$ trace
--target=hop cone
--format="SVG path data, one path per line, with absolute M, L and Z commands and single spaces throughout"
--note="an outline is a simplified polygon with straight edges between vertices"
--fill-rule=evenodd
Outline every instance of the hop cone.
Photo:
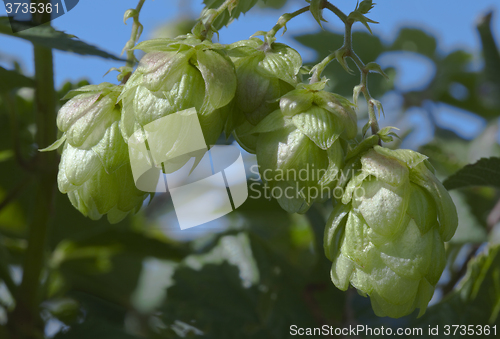
M 346 290 L 350 282 L 363 295 L 369 295 L 373 309 L 378 316 L 388 316 L 396 318 L 412 313 L 416 307 L 420 309 L 419 317 L 424 313 L 446 264 L 444 242 L 449 241 L 455 232 L 458 222 L 456 209 L 448 193 L 435 176 L 431 166 L 423 155 L 410 150 L 399 150 L 395 151 L 376 146 L 361 157 L 361 172 L 352 178 L 347 185 L 341 202 L 335 208 L 327 224 L 325 232 L 325 253 L 332 262 L 331 277 L 334 284 L 341 290 Z
M 221 134 L 228 112 L 223 108 L 233 99 L 236 88 L 236 78 L 233 64 L 225 54 L 222 45 L 189 37 L 181 40 L 163 39 L 150 40 L 138 44 L 136 48 L 145 51 L 146 55 L 142 58 L 137 69 L 128 80 L 120 97 L 123 103 L 122 132 L 126 141 L 138 129 L 160 118 L 192 107 L 196 108 L 207 145 L 212 146 Z
M 297 76 L 302 64 L 302 60 L 299 53 L 290 47 L 280 43 L 273 43 L 269 45 L 256 37 L 250 39 L 237 42 L 228 47 L 228 53 L 235 66 L 238 85 L 225 128 L 226 136 L 232 132 L 239 144 L 249 152 L 255 153 L 256 136 L 243 135 L 256 125 L 272 112 L 279 108 L 279 98 L 294 89 L 298 83 Z
M 356 115 L 352 109 L 350 102 L 341 96 L 323 91 L 324 83 L 318 83 L 313 85 L 306 85 L 302 88 L 290 92 L 280 99 L 280 109 L 276 110 L 263 120 L 252 132 L 259 135 L 257 143 L 257 159 L 262 179 L 269 186 L 272 196 L 277 199 L 282 208 L 291 213 L 304 213 L 314 201 L 320 201 L 329 198 L 336 183 L 338 172 L 343 165 L 344 153 L 344 140 L 354 138 L 357 132 Z
M 130 212 L 140 207 L 145 197 L 144 192 L 138 190 L 135 186 L 131 171 L 128 154 L 128 149 L 120 131 L 120 115 L 121 107 L 116 103 L 122 87 L 106 83 L 86 86 L 71 92 L 65 97 L 70 99 L 60 110 L 57 117 L 58 128 L 64 133 L 61 141 L 66 140 L 59 165 L 58 182 L 59 190 L 63 193 L 67 193 L 71 202 L 82 214 L 96 220 L 107 214 L 109 221 L 113 223 L 120 221 Z

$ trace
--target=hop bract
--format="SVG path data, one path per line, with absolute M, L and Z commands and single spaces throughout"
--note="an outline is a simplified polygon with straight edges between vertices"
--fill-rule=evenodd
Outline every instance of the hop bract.
M 345 145 L 344 141 L 355 137 L 357 132 L 357 119 L 350 102 L 341 96 L 324 91 L 324 83 L 318 83 L 311 85 L 305 85 L 301 88 L 290 92 L 280 99 L 280 108 L 265 118 L 251 133 L 259 134 L 257 144 L 257 159 L 262 179 L 269 186 L 272 196 L 276 198 L 282 207 L 290 213 L 304 213 L 314 201 L 320 201 L 329 198 L 336 183 L 339 172 L 343 165 Z
M 145 51 L 146 55 L 142 58 L 137 69 L 128 80 L 120 97 L 123 103 L 122 128 L 123 135 L 126 141 L 139 128 L 167 115 L 193 107 L 197 110 L 201 126 L 208 146 L 214 145 L 220 135 L 227 117 L 227 110 L 221 109 L 233 99 L 236 88 L 236 78 L 233 64 L 230 59 L 226 56 L 222 45 L 196 39 L 192 37 L 177 40 L 169 39 L 158 39 L 146 41 L 138 44 L 136 48 Z
M 334 210 L 327 224 L 325 232 L 325 253 L 332 262 L 331 277 L 334 284 L 341 290 L 346 290 L 350 282 L 363 295 L 369 295 L 375 313 L 379 316 L 389 316 L 395 318 L 410 314 L 416 308 L 420 308 L 419 316 L 424 313 L 446 264 L 444 242 L 449 241 L 455 232 L 458 222 L 456 209 L 448 193 L 433 173 L 433 169 L 423 155 L 410 150 L 391 150 L 376 146 L 361 157 L 361 172 L 352 178 L 346 187 L 344 195 Z
M 279 43 L 268 44 L 257 38 L 253 38 L 231 44 L 228 48 L 228 53 L 235 66 L 238 86 L 225 129 L 226 136 L 232 132 L 242 147 L 251 152 L 255 153 L 255 137 L 241 136 L 255 125 L 272 112 L 279 108 L 279 98 L 295 88 L 299 82 L 297 76 L 302 65 L 302 60 L 300 54 L 289 46 Z
M 129 161 L 128 149 L 120 130 L 120 115 L 121 107 L 116 103 L 122 87 L 106 83 L 87 86 L 71 92 L 67 97 L 71 98 L 59 111 L 57 119 L 59 128 L 64 132 L 63 137 L 67 141 L 63 149 L 59 166 L 58 183 L 59 190 L 63 193 L 67 193 L 70 200 L 75 207 L 86 216 L 96 220 L 106 213 L 109 221 L 113 223 L 121 220 L 130 212 L 140 207 L 145 197 L 144 192 L 138 190 L 135 186 Z
M 66 95 L 64 99 L 70 99 L 59 111 L 57 117 L 57 126 L 65 135 L 67 142 L 74 147 L 85 149 L 89 149 L 97 144 L 103 137 L 107 129 L 116 121 L 120 120 L 120 107 L 116 105 L 117 100 L 122 88 L 109 83 L 103 83 L 99 85 L 89 85 L 70 92 Z

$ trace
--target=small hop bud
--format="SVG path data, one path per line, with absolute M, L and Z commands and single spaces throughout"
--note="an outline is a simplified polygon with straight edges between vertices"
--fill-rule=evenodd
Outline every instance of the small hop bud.
M 348 140 L 355 137 L 357 132 L 356 114 L 352 109 L 349 101 L 340 96 L 326 92 L 321 89 L 313 89 L 319 84 L 312 84 L 290 92 L 280 99 L 280 108 L 267 117 L 255 128 L 254 132 L 259 134 L 257 144 L 257 159 L 262 178 L 282 207 L 290 213 L 305 213 L 314 201 L 320 201 L 329 198 L 336 183 L 339 172 L 343 165 L 345 148 L 342 140 Z
M 371 0 L 365 0 L 361 2 L 357 8 L 357 12 L 358 11 L 363 14 L 367 14 L 374 6 L 373 1 Z
M 363 295 L 370 296 L 373 309 L 378 316 L 388 316 L 396 318 L 412 313 L 416 307 L 420 309 L 419 317 L 424 313 L 446 264 L 444 242 L 449 241 L 455 232 L 458 224 L 457 211 L 447 191 L 434 175 L 431 166 L 423 155 L 409 150 L 391 150 L 376 146 L 361 157 L 361 172 L 351 179 L 345 189 L 344 195 L 333 211 L 325 229 L 325 254 L 332 262 L 331 277 L 334 284 L 341 290 L 346 290 L 350 283 Z
M 228 52 L 235 66 L 238 85 L 230 115 L 225 128 L 226 135 L 233 133 L 243 148 L 255 153 L 255 138 L 242 135 L 244 131 L 249 129 L 256 125 L 272 112 L 279 108 L 278 99 L 285 94 L 294 89 L 298 82 L 298 75 L 302 62 L 300 54 L 290 47 L 280 43 L 274 43 L 268 44 L 257 38 L 237 42 L 229 46 Z

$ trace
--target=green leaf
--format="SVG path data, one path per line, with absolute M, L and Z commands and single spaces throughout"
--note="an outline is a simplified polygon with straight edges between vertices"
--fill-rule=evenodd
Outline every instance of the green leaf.
M 237 267 L 224 262 L 220 265 L 208 264 L 198 271 L 187 267 L 182 267 L 177 270 L 173 277 L 175 284 L 167 290 L 167 300 L 164 317 L 171 321 L 175 319 L 189 324 L 194 317 L 197 328 L 218 338 L 233 338 L 244 333 L 250 329 L 258 327 L 259 319 L 256 309 L 259 292 L 256 287 L 244 288 Z M 200 314 L 199 310 L 203 310 Z
M 482 158 L 476 163 L 467 165 L 457 172 L 446 179 L 443 184 L 448 190 L 471 186 L 487 186 L 500 187 L 500 158 L 496 157 L 492 157 L 490 158 Z
M 479 19 L 479 23 L 477 28 L 481 39 L 484 59 L 485 63 L 484 74 L 488 82 L 492 84 L 497 93 L 500 88 L 500 53 L 492 31 L 492 19 L 493 11 L 491 11 Z M 489 85 L 488 83 L 484 85 Z
M 114 60 L 124 61 L 124 60 L 100 49 L 94 46 L 77 39 L 73 36 L 60 31 L 55 30 L 52 26 L 44 25 L 36 26 L 16 33 L 12 33 L 10 22 L 8 17 L 0 17 L 0 34 L 4 34 L 15 37 L 27 40 L 34 44 L 49 48 L 51 48 L 83 55 L 91 55 Z M 16 22 L 15 25 L 27 25 L 21 22 Z
M 277 210 L 276 203 L 271 211 L 265 199 L 254 200 L 243 209 L 252 221 L 249 232 L 241 232 L 236 236 L 231 234 L 216 238 L 218 245 L 210 248 L 210 252 L 188 261 L 177 269 L 173 277 L 175 284 L 167 290 L 167 297 L 161 318 L 170 330 L 175 332 L 179 337 L 175 324 L 190 324 L 185 334 L 202 334 L 207 338 L 229 339 L 238 338 L 288 338 L 289 324 L 296 324 L 301 327 L 309 327 L 315 324 L 304 297 L 311 298 L 313 293 L 304 286 L 304 279 L 311 276 L 301 273 L 298 269 L 311 268 L 310 264 L 294 266 L 289 263 L 290 252 L 283 251 L 283 246 L 299 255 L 307 257 L 308 247 L 303 248 L 304 252 L 291 244 L 291 225 L 281 225 L 288 216 L 285 212 Z M 226 240 L 230 238 L 242 238 L 243 235 L 251 245 L 246 247 L 245 256 L 240 256 L 240 247 L 232 248 Z M 215 263 L 211 258 L 221 252 L 233 259 L 231 264 L 225 261 Z M 254 277 L 258 280 L 251 282 L 246 279 L 248 267 L 259 268 Z M 283 215 L 269 220 L 269 214 L 264 218 L 258 218 L 262 211 Z M 258 204 L 258 213 L 250 211 Z M 261 219 L 263 223 L 257 223 L 254 217 Z
M 460 244 L 469 243 L 475 243 L 479 244 L 483 242 L 487 241 L 487 233 L 485 227 L 483 227 L 477 218 L 472 212 L 471 207 L 465 199 L 465 195 L 458 191 L 454 191 L 449 193 L 457 207 L 457 211 L 459 223 L 456 231 L 453 237 L 450 241 L 450 243 Z
M 450 325 L 454 324 L 467 325 L 488 325 L 498 324 L 500 308 L 500 245 L 489 247 L 481 254 L 468 263 L 466 275 L 453 292 L 439 303 L 429 308 L 424 316 L 412 323 L 411 326 L 428 327 L 425 325 Z
M 94 251 L 98 248 L 106 249 L 111 254 L 123 252 L 141 257 L 146 257 L 150 256 L 162 259 L 166 259 L 176 261 L 183 259 L 187 254 L 186 249 L 177 244 L 150 237 L 140 233 L 126 230 L 117 229 L 110 227 L 110 228 L 89 234 L 85 236 L 80 236 L 80 239 L 69 240 L 61 244 L 54 252 L 52 260 L 55 266 L 59 265 L 66 261 L 70 261 L 84 257 L 97 257 L 100 255 Z M 89 248 L 95 249 L 88 251 Z
M 0 79 L 2 79 L 0 82 L 0 93 L 7 92 L 13 89 L 23 87 L 34 87 L 34 82 L 32 79 L 25 76 L 13 70 L 7 70 L 0 66 Z

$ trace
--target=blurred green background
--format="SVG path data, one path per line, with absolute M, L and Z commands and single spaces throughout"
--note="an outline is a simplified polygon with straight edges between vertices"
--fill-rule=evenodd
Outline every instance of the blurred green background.
M 201 337 L 206 338 L 290 338 L 290 325 L 302 327 L 365 325 L 373 327 L 421 327 L 425 332 L 429 325 L 500 325 L 500 251 L 500 211 L 498 182 L 448 184 L 460 216 L 458 232 L 447 246 L 448 264 L 427 313 L 418 320 L 415 314 L 397 320 L 375 317 L 367 298 L 361 297 L 352 289 L 344 293 L 336 289 L 329 279 L 329 263 L 322 251 L 322 232 L 332 203 L 317 204 L 305 215 L 287 215 L 274 200 L 249 199 L 241 208 L 223 218 L 188 231 L 180 231 L 168 193 L 156 195 L 139 213 L 114 226 L 104 220 L 92 221 L 82 216 L 54 186 L 58 155 L 42 155 L 36 151 L 56 140 L 54 112 L 44 114 L 38 79 L 54 78 L 58 99 L 51 106 L 58 110 L 67 91 L 88 83 L 114 82 L 115 72 L 103 77 L 107 69 L 125 64 L 117 58 L 130 34 L 130 25 L 122 25 L 123 11 L 136 6 L 136 1 L 82 1 L 73 11 L 51 22 L 56 29 L 80 37 L 77 41 L 62 33 L 34 28 L 12 37 L 6 20 L 0 16 L 0 191 L 0 338 L 21 338 L 96 339 Z M 369 77 L 371 94 L 385 105 L 385 116 L 380 119 L 381 126 L 397 126 L 400 138 L 387 146 L 417 149 L 428 156 L 442 180 L 483 157 L 499 157 L 500 77 L 500 57 L 497 43 L 500 18 L 497 1 L 411 1 L 387 0 L 376 6 L 368 16 L 381 24 L 373 26 L 372 36 L 358 23 L 353 38 L 355 50 L 364 62 L 378 61 L 390 77 L 389 82 L 376 74 Z M 343 38 L 341 21 L 327 12 L 323 31 L 309 13 L 289 23 L 286 35 L 279 39 L 297 49 L 310 66 L 341 46 Z M 199 1 L 159 1 L 147 1 L 140 17 L 145 29 L 142 38 L 173 37 L 188 32 L 204 5 Z M 220 29 L 220 42 L 230 43 L 272 27 L 281 14 L 306 6 L 305 1 L 263 0 L 227 28 Z M 324 74 L 330 79 L 329 89 L 350 99 L 359 80 L 333 62 Z M 334 3 L 347 12 L 356 6 L 355 0 L 345 0 Z M 494 178 L 500 175 L 499 161 L 485 166 Z M 360 129 L 367 121 L 365 106 L 358 109 Z M 54 49 L 53 71 L 46 63 L 49 49 Z M 256 161 L 247 153 L 246 162 Z

